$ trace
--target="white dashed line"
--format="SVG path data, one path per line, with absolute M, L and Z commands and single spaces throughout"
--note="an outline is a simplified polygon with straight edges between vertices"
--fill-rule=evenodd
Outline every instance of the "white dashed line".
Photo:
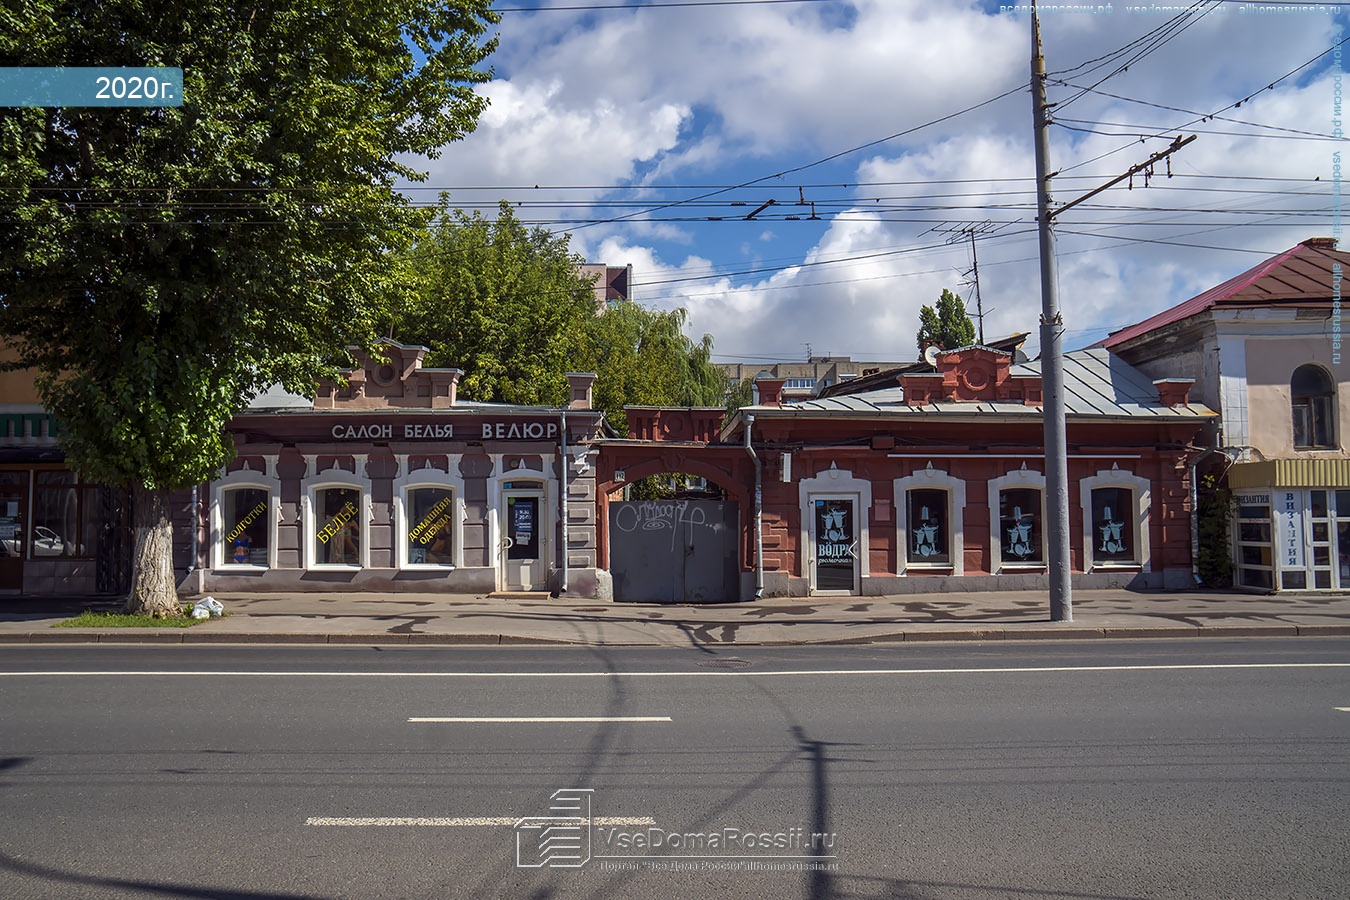
M 406 720 L 410 723 L 620 723 L 643 722 L 672 722 L 671 716 L 548 716 L 526 717 L 483 717 L 411 717 Z
M 522 817 L 481 817 L 309 817 L 304 824 L 308 826 L 333 827 L 494 827 L 515 826 Z M 596 817 L 589 823 L 599 826 L 655 826 L 655 819 L 651 817 Z M 579 823 L 584 824 L 588 821 L 583 818 Z

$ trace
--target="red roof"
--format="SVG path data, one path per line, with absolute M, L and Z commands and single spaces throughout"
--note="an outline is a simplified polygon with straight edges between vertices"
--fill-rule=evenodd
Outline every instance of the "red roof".
M 1223 283 L 1143 321 L 1114 332 L 1094 346 L 1110 348 L 1160 328 L 1217 307 L 1253 307 L 1314 300 L 1327 301 L 1331 300 L 1333 263 L 1340 263 L 1343 270 L 1350 271 L 1350 253 L 1337 250 L 1335 238 L 1311 238 Z

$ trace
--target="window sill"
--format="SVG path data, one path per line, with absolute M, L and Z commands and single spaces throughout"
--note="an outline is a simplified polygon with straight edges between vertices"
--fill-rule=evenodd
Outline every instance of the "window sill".
M 1048 567 L 1046 563 L 1021 563 L 1017 564 L 1005 564 L 1000 566 L 998 570 L 1000 574 L 1006 572 L 1042 572 L 1046 571 Z
M 1105 570 L 1126 571 L 1142 571 L 1142 564 L 1134 562 L 1132 563 L 1093 563 L 1091 571 Z
M 445 572 L 453 571 L 459 567 L 451 564 L 406 564 L 399 571 L 432 572 L 438 571 Z
M 251 564 L 241 564 L 225 563 L 215 567 L 216 571 L 231 572 L 251 572 L 268 571 L 270 566 Z

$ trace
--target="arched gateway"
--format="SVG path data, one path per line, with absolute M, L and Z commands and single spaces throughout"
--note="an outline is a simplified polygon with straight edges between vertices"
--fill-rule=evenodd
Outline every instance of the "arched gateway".
M 598 519 L 604 524 L 599 543 L 601 566 L 610 569 L 614 600 L 627 602 L 688 603 L 731 602 L 746 599 L 751 586 L 742 561 L 750 558 L 745 534 L 749 500 L 745 488 L 752 467 L 744 449 L 714 445 L 722 417 L 721 409 L 665 409 L 628 408 L 630 439 L 606 440 L 597 475 Z M 705 480 L 709 489 L 668 499 L 622 500 L 625 488 L 649 476 L 680 472 Z

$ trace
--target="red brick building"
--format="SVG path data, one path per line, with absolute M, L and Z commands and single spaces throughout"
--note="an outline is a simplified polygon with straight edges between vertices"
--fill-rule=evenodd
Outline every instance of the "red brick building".
M 892 385 L 854 394 L 784 404 L 779 380 L 759 380 L 760 404 L 743 409 L 715 433 L 718 411 L 631 410 L 630 432 L 639 440 L 601 442 L 597 476 L 600 566 L 614 571 L 615 599 L 645 599 L 621 590 L 632 561 L 611 556 L 612 498 L 626 483 L 660 471 L 679 471 L 704 476 L 736 507 L 739 596 L 850 596 L 955 590 L 1034 589 L 1046 585 L 1045 490 L 1039 362 L 1014 363 L 1010 354 L 987 347 L 968 347 L 941 354 L 935 371 L 898 373 Z M 1212 409 L 1188 402 L 1189 380 L 1150 378 L 1103 349 L 1068 353 L 1065 360 L 1072 567 L 1077 586 L 1181 587 L 1193 584 L 1189 462 L 1202 451 L 1193 442 L 1216 416 Z

